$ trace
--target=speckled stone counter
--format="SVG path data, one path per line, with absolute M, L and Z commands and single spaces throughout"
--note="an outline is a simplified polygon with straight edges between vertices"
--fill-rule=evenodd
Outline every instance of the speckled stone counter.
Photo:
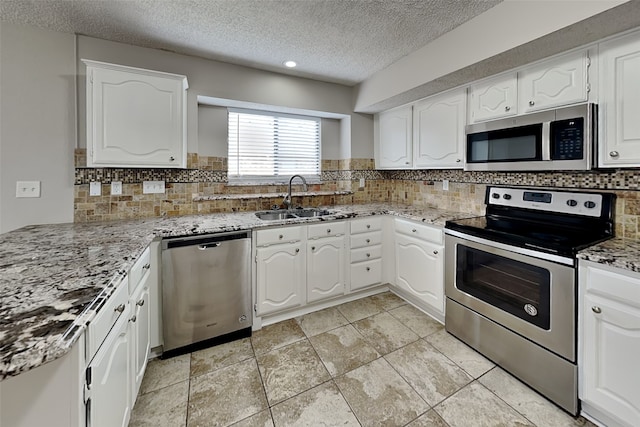
M 640 240 L 633 240 L 617 238 L 613 238 L 582 251 L 578 254 L 578 258 L 606 265 L 636 272 L 640 272 Z
M 183 236 L 270 227 L 298 223 L 309 223 L 372 215 L 391 214 L 431 224 L 443 226 L 446 220 L 474 216 L 469 214 L 433 209 L 381 204 L 326 207 L 332 211 L 330 216 L 272 221 L 262 221 L 251 212 L 146 219 L 127 221 L 73 224 L 59 224 L 31 226 L 0 235 L 0 380 L 27 371 L 64 355 L 79 338 L 88 324 L 119 285 L 135 261 L 154 238 Z

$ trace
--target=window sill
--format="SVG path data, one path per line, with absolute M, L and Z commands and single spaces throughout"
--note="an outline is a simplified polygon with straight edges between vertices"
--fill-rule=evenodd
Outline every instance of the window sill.
M 191 199 L 195 202 L 207 201 L 226 200 L 258 199 L 283 198 L 287 193 L 265 193 L 243 194 L 226 194 L 206 196 L 198 196 Z M 349 195 L 353 194 L 353 191 L 320 191 L 316 192 L 293 192 L 292 197 L 313 197 L 320 196 L 343 195 Z

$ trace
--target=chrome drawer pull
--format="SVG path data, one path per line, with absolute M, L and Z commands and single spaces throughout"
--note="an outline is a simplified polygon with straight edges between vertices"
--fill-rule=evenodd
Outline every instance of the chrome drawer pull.
M 300 252 L 300 249 L 299 248 L 295 250 L 296 254 Z
M 370 267 L 366 267 L 366 271 L 370 271 Z
M 367 253 L 366 256 L 368 258 L 372 255 L 369 253 Z
M 136 305 L 141 306 L 143 306 L 145 302 L 144 299 L 139 300 L 136 304 Z
M 148 263 L 144 265 L 143 268 L 144 269 L 150 269 L 150 264 Z
M 366 227 L 368 229 L 372 228 L 371 227 L 371 225 L 367 224 Z
M 370 243 L 370 239 L 366 239 L 366 243 Z
M 602 312 L 601 308 L 597 306 L 593 306 L 592 309 L 593 312 L 597 314 L 600 314 Z
M 135 315 L 133 316 L 129 319 L 129 320 L 134 323 L 136 322 L 137 318 L 137 316 Z
M 117 306 L 114 310 L 116 312 L 122 313 L 125 309 L 125 305 L 123 304 L 121 304 Z
M 439 251 L 435 250 L 434 249 L 433 254 L 437 255 L 439 253 L 437 252 Z

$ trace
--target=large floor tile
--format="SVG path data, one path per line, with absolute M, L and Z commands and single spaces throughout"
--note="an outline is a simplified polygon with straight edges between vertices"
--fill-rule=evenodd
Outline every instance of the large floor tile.
M 475 426 L 480 427 L 513 426 L 523 427 L 528 426 L 535 427 L 530 422 L 494 394 L 477 382 L 473 382 L 456 393 L 435 407 L 435 411 L 452 427 L 462 427 Z
M 193 352 L 191 356 L 190 376 L 198 376 L 247 359 L 254 357 L 254 354 L 249 337 L 244 339 L 238 340 Z
M 347 403 L 333 382 L 327 382 L 323 384 L 276 405 L 271 408 L 276 426 L 358 426 L 360 425 Z
M 257 360 L 264 384 L 269 404 L 273 405 L 320 384 L 331 378 L 329 374 L 309 342 L 306 339 L 258 356 Z
M 260 412 L 259 413 L 231 425 L 231 427 L 274 427 L 274 425 L 270 409 L 265 410 Z
M 521 382 L 500 368 L 496 367 L 481 377 L 478 381 L 515 409 L 522 414 L 529 420 L 538 426 L 570 427 L 581 426 L 593 426 L 593 424 L 581 417 L 575 419 L 562 410 Z
M 385 356 L 385 358 L 429 405 L 433 406 L 451 395 L 472 381 L 472 377 L 430 345 L 422 339 Z
M 268 407 L 266 398 L 255 359 L 250 359 L 191 379 L 188 409 L 188 426 L 226 426 L 258 413 Z
M 314 336 L 345 325 L 349 323 L 349 322 L 340 312 L 337 308 L 333 307 L 315 312 L 296 318 L 296 320 L 304 332 L 308 337 Z
M 407 304 L 407 302 L 393 293 L 389 291 L 381 293 L 372 296 L 369 298 L 373 301 L 383 310 L 387 311 Z
M 377 302 L 370 297 L 367 297 L 339 305 L 337 308 L 344 317 L 350 322 L 354 322 L 365 318 L 382 312 L 383 310 Z
M 175 384 L 138 396 L 137 400 L 132 412 L 129 427 L 183 427 L 186 425 L 189 382 L 190 381 L 186 380 L 179 383 Z
M 360 422 L 364 426 L 402 426 L 413 420 L 429 409 L 428 405 L 394 369 L 384 359 L 380 358 L 372 362 L 335 379 L 336 383 Z
M 332 376 L 336 377 L 372 361 L 381 356 L 375 349 L 368 344 L 352 325 L 347 325 L 310 338 L 311 343 L 329 372 Z
M 406 427 L 449 427 L 447 423 L 433 410 L 429 410 L 429 411 L 407 425 Z
M 422 338 L 444 329 L 444 325 L 443 325 L 437 321 L 410 304 L 407 304 L 391 310 L 390 309 L 389 313 Z
M 252 333 L 251 341 L 256 355 L 268 352 L 274 349 L 282 347 L 306 338 L 305 334 L 298 324 L 294 319 L 290 319 L 264 327 L 260 330 Z
M 476 379 L 494 367 L 495 365 L 483 356 L 444 330 L 443 330 L 428 336 L 424 339 L 463 369 Z
M 354 327 L 362 334 L 369 344 L 382 354 L 386 354 L 406 345 L 419 339 L 419 336 L 413 332 L 390 314 L 386 312 L 378 314 L 353 323 Z
M 174 384 L 185 381 L 189 378 L 190 364 L 190 355 L 186 354 L 166 359 L 156 359 L 149 361 L 140 389 L 140 394 L 144 394 Z

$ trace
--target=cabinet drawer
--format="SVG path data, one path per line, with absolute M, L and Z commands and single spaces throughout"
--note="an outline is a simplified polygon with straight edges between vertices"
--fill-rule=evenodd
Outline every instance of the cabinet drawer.
M 327 223 L 309 225 L 308 228 L 307 235 L 309 239 L 315 239 L 323 237 L 342 235 L 346 233 L 346 222 L 325 222 Z
M 354 249 L 351 250 L 351 255 L 350 262 L 353 263 L 372 260 L 381 258 L 382 254 L 382 250 L 381 245 L 376 245 L 376 246 Z
M 302 240 L 303 232 L 302 227 L 298 226 L 291 227 L 287 227 L 265 230 L 259 230 L 256 234 L 256 242 L 257 246 L 262 246 L 274 244 L 298 241 Z
M 376 216 L 372 216 L 370 217 L 364 218 L 351 221 L 351 234 L 356 234 L 369 232 L 374 231 L 378 231 L 382 229 L 382 217 Z
M 143 276 L 149 271 L 150 267 L 150 248 L 147 247 L 142 254 L 137 260 L 133 266 L 130 270 L 129 275 L 129 295 L 133 294 L 137 286 L 140 282 Z
M 395 218 L 395 231 L 402 234 L 416 237 L 420 239 L 429 241 L 441 244 L 443 240 L 443 232 L 441 227 L 435 226 L 429 226 L 411 221 L 404 220 Z
M 640 275 L 629 271 L 621 270 L 617 271 L 604 267 L 605 268 L 594 267 L 587 264 L 587 268 L 579 270 L 579 274 L 586 274 L 586 290 L 587 294 L 597 294 L 638 307 L 640 307 Z
M 112 327 L 120 317 L 127 314 L 129 294 L 128 289 L 127 278 L 125 278 L 115 291 L 108 299 L 103 306 L 99 310 L 95 318 L 89 324 L 87 330 L 87 345 L 88 349 L 87 360 L 90 361 L 102 344 Z
M 382 282 L 382 260 L 380 259 L 363 262 L 351 265 L 351 290 L 355 290 L 376 284 Z
M 350 236 L 351 248 L 355 248 L 368 247 L 377 245 L 381 244 L 382 240 L 382 234 L 379 230 L 378 232 L 366 233 L 354 235 Z

